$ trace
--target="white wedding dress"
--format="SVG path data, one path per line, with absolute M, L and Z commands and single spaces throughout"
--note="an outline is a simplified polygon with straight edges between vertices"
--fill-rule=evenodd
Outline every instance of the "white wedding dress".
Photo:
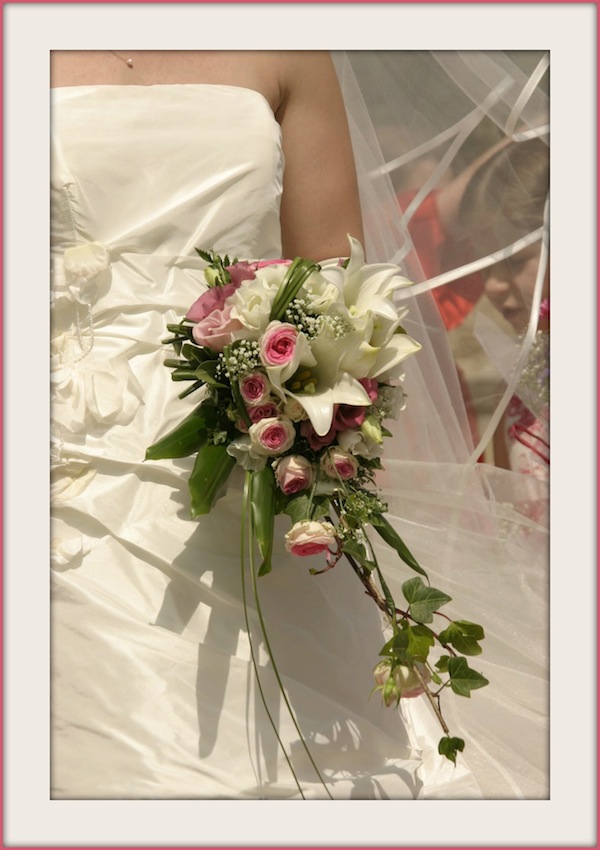
M 283 168 L 280 129 L 264 97 L 251 89 L 209 85 L 164 86 L 87 86 L 53 90 L 52 199 L 53 310 L 52 316 L 53 456 L 52 505 L 52 794 L 53 799 L 296 798 L 300 795 L 265 713 L 255 683 L 242 604 L 240 569 L 240 476 L 235 472 L 227 494 L 209 516 L 190 521 L 186 479 L 194 460 L 144 462 L 145 449 L 177 423 L 196 401 L 176 398 L 181 389 L 164 366 L 166 324 L 180 319 L 197 296 L 200 263 L 195 246 L 243 258 L 280 257 L 279 209 Z M 507 533 L 504 541 L 488 547 L 486 533 L 470 526 L 457 546 L 456 502 L 435 483 L 441 513 L 419 491 L 424 463 L 406 467 L 401 479 L 391 458 L 388 470 L 390 509 L 418 558 L 436 563 L 465 618 L 492 623 L 489 662 L 478 665 L 492 684 L 468 700 L 448 697 L 468 712 L 468 749 L 455 768 L 435 752 L 441 732 L 424 697 L 388 710 L 374 693 L 372 673 L 385 638 L 378 612 L 345 562 L 323 575 L 311 577 L 307 560 L 287 556 L 281 542 L 289 520 L 279 518 L 273 572 L 260 580 L 260 594 L 273 653 L 305 740 L 333 798 L 458 798 L 546 795 L 544 620 L 537 618 L 516 634 L 508 587 L 516 564 L 528 566 L 517 582 L 521 608 L 545 595 L 545 572 L 528 543 Z M 306 798 L 327 796 L 303 749 L 276 684 L 252 608 L 250 618 L 267 698 Z M 382 554 L 384 569 L 394 587 L 410 576 L 390 554 Z M 481 556 L 472 587 L 463 594 L 464 571 Z M 482 568 L 493 570 L 491 589 L 478 583 Z M 482 613 L 480 603 L 489 591 L 500 599 Z M 464 483 L 457 466 L 457 488 Z

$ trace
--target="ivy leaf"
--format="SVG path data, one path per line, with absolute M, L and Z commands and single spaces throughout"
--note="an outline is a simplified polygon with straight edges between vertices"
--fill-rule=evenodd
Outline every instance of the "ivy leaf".
M 435 665 L 439 672 L 444 673 L 448 672 L 448 664 L 450 660 L 451 656 L 446 655 L 442 655 L 438 660 Z
M 404 631 L 399 631 L 388 641 L 380 651 L 379 655 L 393 657 L 403 661 L 407 660 L 406 653 L 406 649 L 408 645 L 408 637 Z
M 424 623 L 432 622 L 434 613 L 443 605 L 452 600 L 451 598 L 441 591 L 425 585 L 420 577 L 416 577 L 402 584 L 402 589 L 405 597 L 410 605 L 410 611 L 412 616 L 417 622 Z
M 291 499 L 289 499 L 283 510 L 285 514 L 289 515 L 294 523 L 309 519 L 316 520 L 324 516 L 329 516 L 329 499 L 316 498 L 311 501 L 309 495 L 302 494 Z
M 484 632 L 482 627 L 477 624 L 464 621 L 453 621 L 446 629 L 441 632 L 439 636 L 441 643 L 445 645 L 450 644 L 459 652 L 465 655 L 472 656 L 481 654 L 482 649 L 477 641 L 484 638 Z
M 423 625 L 419 625 L 413 626 L 409 625 L 404 629 L 408 639 L 407 651 L 414 660 L 426 661 L 429 652 L 429 648 L 434 645 L 434 636 L 430 629 Z
M 456 737 L 447 736 L 440 739 L 438 746 L 438 752 L 456 764 L 456 756 L 458 752 L 462 752 L 464 749 L 465 743 L 463 739 Z
M 486 686 L 489 682 L 484 676 L 471 669 L 464 657 L 454 657 L 449 660 L 448 665 L 448 672 L 450 676 L 450 686 L 455 694 L 469 698 L 471 690 L 480 688 Z

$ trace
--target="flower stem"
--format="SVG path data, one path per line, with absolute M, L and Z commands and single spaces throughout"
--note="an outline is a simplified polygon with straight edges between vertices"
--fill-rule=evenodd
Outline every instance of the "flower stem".
M 330 799 L 334 799 L 333 798 L 315 762 L 305 741 L 294 714 L 282 682 L 274 657 L 268 637 L 265 623 L 259 598 L 257 582 L 257 576 L 254 563 L 253 550 L 251 545 L 250 550 L 251 572 L 253 589 L 257 612 L 266 648 L 271 661 L 274 673 L 284 701 L 292 721 L 300 738 L 301 743 L 321 783 Z M 250 495 L 250 502 L 252 498 L 251 489 L 252 473 L 248 472 L 246 478 Z M 250 515 L 250 525 L 252 530 L 252 515 Z M 293 769 L 288 758 L 288 763 L 293 773 Z M 255 535 L 253 533 L 250 537 L 251 542 Z
M 242 596 L 245 621 L 248 637 L 251 657 L 257 685 L 263 705 L 278 742 L 295 781 L 302 799 L 306 799 L 299 782 L 268 706 L 261 682 L 252 639 L 249 619 L 245 583 L 245 560 L 244 556 L 246 540 L 246 526 L 248 510 L 251 474 L 247 471 L 244 488 L 242 510 L 241 535 L 241 550 L 240 555 Z M 252 546 L 252 536 L 248 535 L 250 539 L 250 546 Z

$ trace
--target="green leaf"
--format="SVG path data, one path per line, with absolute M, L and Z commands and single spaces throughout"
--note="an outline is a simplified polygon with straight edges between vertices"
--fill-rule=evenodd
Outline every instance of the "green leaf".
M 427 572 L 420 566 L 390 523 L 383 515 L 371 519 L 371 524 L 388 545 L 392 546 L 404 562 L 415 571 L 419 573 L 427 578 Z
M 206 415 L 207 411 L 204 404 L 200 404 L 180 423 L 166 435 L 148 448 L 145 456 L 145 460 L 155 460 L 167 458 L 179 458 L 193 454 L 206 443 L 208 437 Z
M 319 497 L 311 499 L 310 494 L 301 494 L 288 500 L 287 503 L 283 509 L 283 513 L 289 515 L 294 523 L 306 520 L 317 520 L 324 516 L 328 516 L 330 511 L 329 504 L 329 497 Z
M 294 523 L 309 519 L 310 517 L 310 512 L 311 502 L 308 495 L 303 494 L 290 499 L 287 503 L 283 512 L 291 517 L 291 518 Z
M 448 672 L 450 676 L 450 685 L 454 693 L 461 696 L 470 697 L 471 690 L 477 689 L 486 686 L 489 682 L 485 677 L 470 668 L 464 657 L 454 657 L 449 660 L 448 665 Z
M 482 639 L 484 636 L 483 628 L 477 624 L 466 622 L 468 621 L 454 621 L 444 630 L 440 633 L 439 638 L 442 644 L 446 645 L 450 644 L 459 652 L 465 655 L 473 656 L 481 654 L 482 649 L 478 643 L 478 639 Z
M 430 647 L 434 645 L 435 639 L 431 630 L 424 625 L 407 625 L 404 630 L 408 639 L 407 652 L 415 660 L 426 661 Z
M 455 764 L 456 764 L 456 757 L 458 752 L 462 752 L 464 749 L 465 743 L 463 739 L 456 737 L 447 736 L 440 739 L 438 746 L 438 751 L 440 754 L 445 756 Z
M 221 387 L 225 387 L 228 385 L 216 380 L 215 374 L 217 366 L 216 361 L 206 361 L 201 365 L 195 368 L 194 374 L 195 378 L 212 386 Z
M 478 640 L 484 639 L 485 636 L 483 627 L 480 625 L 469 621 L 457 620 L 453 623 L 459 627 L 463 635 L 472 637 Z
M 448 672 L 448 663 L 452 657 L 447 655 L 442 655 L 438 660 L 435 666 L 440 671 L 438 672 L 444 673 Z
M 192 473 L 189 480 L 189 486 L 191 497 L 191 518 L 209 513 L 216 502 L 226 491 L 227 480 L 235 464 L 235 459 L 227 453 L 225 445 L 206 444 L 198 452 Z
M 440 607 L 452 599 L 441 591 L 425 585 L 420 577 L 416 577 L 402 584 L 402 589 L 405 596 L 410 605 L 410 612 L 412 617 L 421 624 L 433 621 L 433 613 L 437 611 Z
M 208 361 L 217 362 L 214 358 L 214 353 L 210 352 L 206 348 L 198 346 L 189 342 L 185 342 L 182 346 L 181 352 L 186 359 L 192 363 L 203 363 Z
M 253 530 L 263 560 L 258 572 L 259 577 L 271 571 L 272 566 L 271 562 L 272 556 L 274 532 L 275 502 L 276 491 L 275 486 L 275 480 L 272 468 L 267 465 L 262 470 L 252 473 L 251 500 Z
M 398 631 L 384 646 L 378 655 L 393 657 L 402 661 L 407 661 L 407 655 L 406 651 L 409 642 L 406 633 L 403 631 Z

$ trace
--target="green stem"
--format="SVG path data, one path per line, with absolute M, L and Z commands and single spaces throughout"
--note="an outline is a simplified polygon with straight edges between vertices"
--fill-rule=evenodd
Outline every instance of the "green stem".
M 330 799 L 334 799 L 333 798 L 315 762 L 305 741 L 294 714 L 283 685 L 274 657 L 268 637 L 259 597 L 257 583 L 257 579 L 252 546 L 250 550 L 251 571 L 252 581 L 256 608 L 266 648 L 271 661 L 274 673 L 284 701 L 294 726 L 299 735 L 300 741 L 319 779 Z M 252 525 L 252 516 L 249 517 Z
M 306 799 L 299 782 L 268 706 L 261 682 L 252 639 L 249 619 L 245 583 L 245 560 L 244 556 L 246 540 L 246 525 L 248 510 L 251 476 L 252 472 L 246 472 L 243 496 L 241 528 L 241 550 L 240 555 L 242 596 L 245 622 L 248 636 L 251 657 L 257 685 L 263 705 L 278 742 L 295 781 L 302 799 Z M 249 533 L 250 545 L 250 551 L 252 554 L 252 537 Z
M 295 298 L 302 285 L 309 275 L 320 268 L 316 263 L 302 258 L 296 258 L 289 267 L 273 304 L 270 315 L 270 320 L 280 320 L 291 301 Z

